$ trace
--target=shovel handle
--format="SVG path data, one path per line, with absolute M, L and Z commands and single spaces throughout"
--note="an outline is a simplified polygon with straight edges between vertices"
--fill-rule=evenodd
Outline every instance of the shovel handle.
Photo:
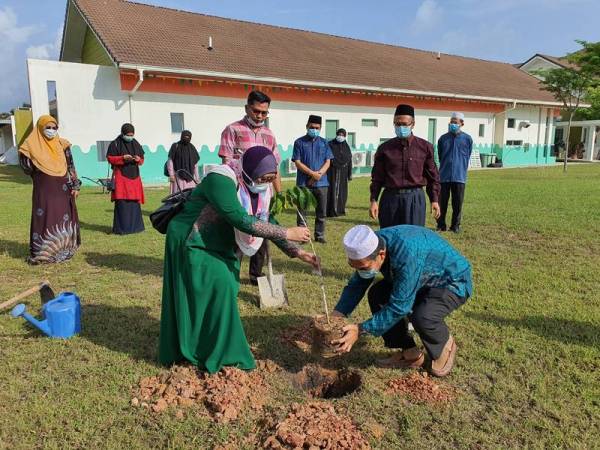
M 49 281 L 45 280 L 37 285 L 26 290 L 17 295 L 10 299 L 0 304 L 0 310 L 10 307 L 17 303 L 21 300 L 29 296 L 38 292 L 45 286 L 49 286 Z
M 269 248 L 267 245 L 266 254 L 267 258 L 268 272 L 269 284 L 273 284 L 272 283 L 273 274 L 272 261 Z

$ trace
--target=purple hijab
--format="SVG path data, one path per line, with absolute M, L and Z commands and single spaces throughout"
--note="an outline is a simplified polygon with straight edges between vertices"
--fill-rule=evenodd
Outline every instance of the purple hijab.
M 242 175 L 243 181 L 249 184 L 264 175 L 277 172 L 277 161 L 272 151 L 264 146 L 256 146 L 250 148 L 245 151 L 242 157 Z M 250 197 L 253 210 L 256 211 L 258 200 L 258 194 L 250 193 Z

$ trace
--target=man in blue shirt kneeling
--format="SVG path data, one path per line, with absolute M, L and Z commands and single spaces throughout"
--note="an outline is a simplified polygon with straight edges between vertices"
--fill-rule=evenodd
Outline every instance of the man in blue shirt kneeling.
M 450 230 L 459 234 L 468 167 L 473 145 L 472 138 L 461 130 L 464 125 L 464 113 L 454 112 L 451 116 L 448 133 L 442 135 L 438 141 L 439 170 L 441 186 L 440 199 L 441 214 L 437 221 L 437 231 L 447 231 L 446 216 L 450 195 L 452 199 L 452 219 Z
M 320 137 L 322 117 L 310 114 L 306 128 L 308 133 L 295 141 L 292 158 L 297 168 L 297 186 L 310 188 L 317 201 L 315 227 L 315 241 L 325 244 L 325 220 L 327 208 L 327 201 L 329 184 L 327 174 L 331 161 L 334 157 L 331 149 L 326 139 Z M 303 220 L 306 216 L 306 211 L 300 211 L 303 217 L 298 216 L 297 226 L 306 226 Z
M 378 366 L 389 368 L 419 368 L 425 366 L 425 355 L 417 346 L 408 329 L 408 322 L 412 323 L 423 344 L 431 362 L 429 369 L 433 375 L 442 377 L 449 374 L 454 364 L 457 347 L 444 320 L 451 312 L 463 305 L 472 294 L 471 266 L 467 259 L 436 233 L 424 227 L 409 225 L 401 225 L 374 231 L 366 225 L 358 225 L 349 230 L 344 237 L 344 245 L 350 267 L 356 270 L 342 293 L 333 315 L 343 317 L 349 316 L 357 306 L 367 292 L 372 318 L 357 325 L 351 324 L 344 327 L 344 336 L 335 342 L 340 352 L 349 352 L 361 334 L 367 333 L 377 336 L 382 336 L 386 347 L 399 350 L 389 358 L 377 361 Z M 383 279 L 372 284 L 378 272 L 383 275 Z

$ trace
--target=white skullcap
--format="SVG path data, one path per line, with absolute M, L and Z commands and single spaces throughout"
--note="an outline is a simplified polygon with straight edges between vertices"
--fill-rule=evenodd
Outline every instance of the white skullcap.
M 369 227 L 365 225 L 357 225 L 350 229 L 345 235 L 343 241 L 345 251 L 349 259 L 354 260 L 359 260 L 369 256 L 378 248 L 379 239 L 373 230 Z
M 451 116 L 451 120 L 452 119 L 456 118 L 457 119 L 465 121 L 464 120 L 464 114 L 460 112 L 453 112 Z

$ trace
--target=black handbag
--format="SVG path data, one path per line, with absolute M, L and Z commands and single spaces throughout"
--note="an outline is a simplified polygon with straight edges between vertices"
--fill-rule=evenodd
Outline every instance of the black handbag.
M 161 200 L 162 205 L 152 213 L 151 213 L 149 217 L 153 227 L 161 234 L 166 234 L 168 225 L 172 218 L 176 216 L 183 208 L 186 202 L 189 198 L 194 188 L 188 188 L 190 189 L 181 190 L 168 196 Z

